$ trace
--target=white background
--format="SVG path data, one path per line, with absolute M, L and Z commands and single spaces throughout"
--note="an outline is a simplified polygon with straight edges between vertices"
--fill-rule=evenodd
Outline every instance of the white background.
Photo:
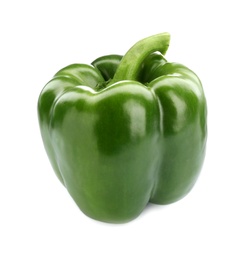
M 134 259 L 186 259 L 201 260 L 230 259 L 234 260 L 243 259 L 243 144 L 242 59 L 242 27 L 243 23 L 241 1 L 232 0 L 228 1 L 124 1 L 37 1 L 0 1 L 0 69 L 1 73 L 0 90 L 0 146 L 1 152 L 0 175 L 0 259 L 6 260 L 13 259 L 60 259 L 103 259 L 107 260 Z M 166 56 L 168 60 L 183 63 L 195 71 L 202 80 L 208 103 L 208 127 L 209 133 L 206 160 L 197 184 L 187 197 L 177 203 L 167 206 L 150 206 L 136 219 L 128 224 L 116 225 L 102 223 L 88 218 L 80 211 L 54 174 L 43 147 L 37 119 L 37 101 L 39 93 L 47 81 L 61 68 L 72 63 L 89 63 L 99 56 L 116 53 L 123 54 L 137 41 L 145 37 L 164 31 L 171 33 L 171 44 Z

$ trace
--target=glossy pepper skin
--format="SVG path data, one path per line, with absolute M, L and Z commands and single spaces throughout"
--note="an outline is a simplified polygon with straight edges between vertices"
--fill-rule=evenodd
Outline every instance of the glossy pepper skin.
M 167 62 L 163 56 L 168 49 L 170 37 L 168 33 L 162 33 L 144 39 L 135 44 L 123 57 L 118 55 L 110 55 L 98 58 L 91 65 L 81 64 L 73 64 L 62 69 L 49 81 L 40 94 L 38 102 L 38 113 L 41 132 L 45 148 L 56 175 L 66 188 L 80 209 L 87 215 L 97 220 L 114 223 L 124 223 L 136 218 L 143 210 L 149 202 L 160 204 L 167 204 L 175 202 L 183 197 L 191 190 L 197 179 L 204 160 L 207 132 L 206 119 L 207 113 L 206 102 L 201 82 L 194 72 L 181 64 Z

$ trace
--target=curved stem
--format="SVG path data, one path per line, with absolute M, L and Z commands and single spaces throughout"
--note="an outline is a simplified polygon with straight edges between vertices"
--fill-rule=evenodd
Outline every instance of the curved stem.
M 111 84 L 123 80 L 136 80 L 137 78 L 138 73 L 145 58 L 151 53 L 158 51 L 162 54 L 164 55 L 169 47 L 170 37 L 169 33 L 163 33 L 155 35 L 154 35 L 141 40 L 131 47 L 122 59 L 112 80 L 111 79 Z

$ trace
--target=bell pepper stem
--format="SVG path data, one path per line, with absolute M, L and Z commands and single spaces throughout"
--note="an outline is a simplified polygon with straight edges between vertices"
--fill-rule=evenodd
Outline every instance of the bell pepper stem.
M 109 85 L 117 82 L 123 80 L 136 80 L 138 75 L 139 70 L 145 58 L 150 54 L 154 52 L 158 51 L 163 55 L 165 54 L 169 46 L 170 38 L 170 34 L 168 33 L 160 33 L 162 34 L 157 34 L 146 38 L 139 41 L 129 49 L 127 53 L 125 54 L 120 63 L 114 76 Z

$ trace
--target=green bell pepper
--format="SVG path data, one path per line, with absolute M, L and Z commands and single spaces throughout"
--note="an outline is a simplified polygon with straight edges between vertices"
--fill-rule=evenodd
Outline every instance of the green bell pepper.
M 45 148 L 56 175 L 66 188 L 80 209 L 87 215 L 94 219 L 106 222 L 119 223 L 127 222 L 137 217 L 143 210 L 149 202 L 160 204 L 167 204 L 175 202 L 185 196 L 193 187 L 197 179 L 204 160 L 207 132 L 206 119 L 207 113 L 206 102 L 201 82 L 194 72 L 181 64 L 168 62 L 164 57 L 169 45 L 170 37 L 168 33 L 162 33 L 144 39 L 136 43 L 123 57 L 118 55 L 110 55 L 98 58 L 91 65 L 81 64 L 73 64 L 62 69 L 49 81 L 40 94 L 38 102 L 38 114 L 41 133 Z

